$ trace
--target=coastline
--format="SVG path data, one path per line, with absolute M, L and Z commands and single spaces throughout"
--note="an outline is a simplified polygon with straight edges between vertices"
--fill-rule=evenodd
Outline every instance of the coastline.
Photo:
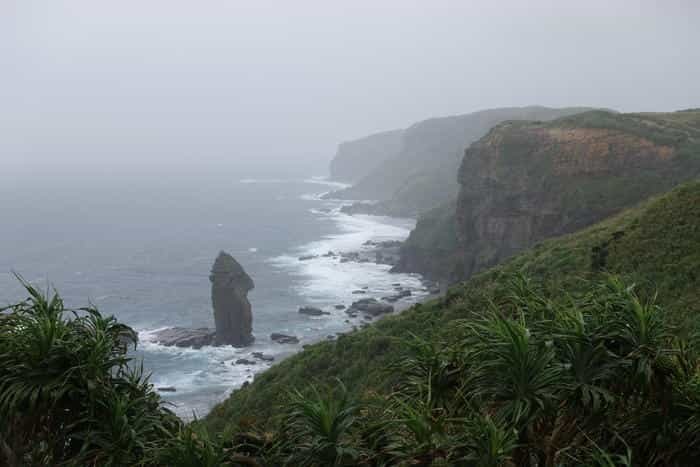
M 399 313 L 417 303 L 434 298 L 429 284 L 418 274 L 390 273 L 391 265 L 372 261 L 376 242 L 404 241 L 416 222 L 412 219 L 346 214 L 341 209 L 353 201 L 323 199 L 324 192 L 305 193 L 301 198 L 310 205 L 309 210 L 319 221 L 332 222 L 336 225 L 336 233 L 323 236 L 311 242 L 294 248 L 283 255 L 270 257 L 266 261 L 270 266 L 293 279 L 290 285 L 297 297 L 303 297 L 304 303 L 291 303 L 277 314 L 275 328 L 262 330 L 256 324 L 256 307 L 253 299 L 254 333 L 257 339 L 251 346 L 243 348 L 205 346 L 200 349 L 166 347 L 153 342 L 153 333 L 164 328 L 140 330 L 141 346 L 146 353 L 164 356 L 168 359 L 166 372 L 155 371 L 152 380 L 156 388 L 161 388 L 161 396 L 173 405 L 174 412 L 185 420 L 204 416 L 217 403 L 225 399 L 233 391 L 250 382 L 259 374 L 286 358 L 303 350 L 304 346 L 325 340 L 366 326 L 385 315 L 372 316 L 360 313 L 349 315 L 347 310 L 355 301 L 372 298 L 384 303 L 383 298 L 391 297 L 402 291 L 406 294 L 389 303 L 395 308 L 391 314 Z M 303 183 L 337 188 L 348 185 L 339 182 L 312 177 Z M 269 331 L 294 336 L 299 340 L 284 344 L 273 342 Z M 174 365 L 183 359 L 199 370 L 187 374 L 179 373 Z M 323 310 L 323 316 L 306 316 L 298 313 L 298 308 L 309 306 Z M 282 183 L 285 181 L 248 179 L 239 183 Z M 356 261 L 347 258 L 357 253 Z

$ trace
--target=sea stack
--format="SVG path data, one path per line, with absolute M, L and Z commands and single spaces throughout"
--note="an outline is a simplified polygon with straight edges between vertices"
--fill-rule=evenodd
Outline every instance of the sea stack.
M 251 305 L 247 297 L 248 292 L 254 288 L 253 280 L 244 270 L 240 264 L 229 254 L 221 251 L 215 261 L 210 276 L 212 287 L 211 294 L 216 328 L 215 345 L 229 345 L 241 347 L 251 344 L 254 340 L 252 333 L 252 316 Z

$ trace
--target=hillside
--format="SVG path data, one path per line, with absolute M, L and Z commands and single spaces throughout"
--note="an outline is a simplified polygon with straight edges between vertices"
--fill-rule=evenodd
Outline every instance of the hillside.
M 601 111 L 592 111 L 548 122 L 506 122 L 492 129 L 487 135 L 467 149 L 458 176 L 461 189 L 451 217 L 448 208 L 442 208 L 439 222 L 444 228 L 438 229 L 432 214 L 419 221 L 402 250 L 402 262 L 396 269 L 405 272 L 419 272 L 452 282 L 469 276 L 503 260 L 543 239 L 576 231 L 677 184 L 700 175 L 700 111 L 651 114 L 617 114 Z M 436 263 L 435 258 L 446 259 Z
M 539 243 L 529 250 L 450 289 L 445 298 L 418 305 L 399 315 L 386 318 L 365 329 L 342 336 L 336 341 L 318 343 L 274 366 L 245 388 L 235 391 L 227 401 L 214 408 L 203 422 L 212 430 L 217 431 L 239 424 L 273 427 L 279 422 L 277 415 L 290 390 L 307 387 L 310 382 L 322 386 L 334 384 L 335 378 L 342 379 L 351 395 L 364 397 L 388 393 L 397 382 L 396 372 L 388 371 L 398 361 L 410 357 L 411 353 L 406 341 L 412 334 L 436 345 L 451 341 L 458 319 L 482 315 L 493 303 L 500 303 L 509 293 L 508 278 L 524 273 L 541 290 L 542 298 L 567 302 L 568 296 L 560 293 L 563 287 L 569 295 L 586 288 L 589 281 L 602 278 L 607 272 L 618 274 L 625 282 L 639 284 L 647 295 L 658 287 L 658 301 L 666 311 L 666 316 L 674 322 L 686 322 L 685 330 L 697 329 L 696 314 L 700 312 L 700 275 L 697 270 L 700 259 L 700 182 L 691 182 L 579 232 Z
M 374 134 L 362 138 L 341 143 L 338 147 L 336 154 L 330 164 L 330 174 L 332 179 L 344 182 L 354 183 L 370 173 L 384 161 L 393 157 L 400 151 L 402 140 L 403 130 L 394 130 Z
M 430 119 L 416 123 L 404 131 L 400 149 L 398 154 L 383 158 L 381 164 L 351 187 L 329 194 L 329 197 L 352 200 L 375 200 L 380 202 L 375 205 L 362 204 L 355 207 L 355 212 L 404 216 L 413 216 L 456 199 L 459 188 L 455 175 L 460 165 L 464 149 L 470 144 L 485 135 L 493 126 L 506 120 L 550 120 L 588 110 L 584 108 L 566 108 L 558 109 L 535 106 L 491 109 L 462 115 Z

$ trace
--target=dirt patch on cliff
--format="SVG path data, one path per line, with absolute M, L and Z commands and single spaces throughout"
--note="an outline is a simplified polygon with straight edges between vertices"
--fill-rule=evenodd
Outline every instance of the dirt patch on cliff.
M 556 175 L 591 174 L 608 172 L 622 168 L 629 167 L 641 168 L 645 167 L 652 168 L 657 167 L 673 159 L 675 152 L 671 146 L 658 145 L 647 139 L 614 130 L 587 128 L 549 128 L 540 130 L 540 136 L 544 137 L 547 142 L 540 151 L 551 153 L 554 171 Z

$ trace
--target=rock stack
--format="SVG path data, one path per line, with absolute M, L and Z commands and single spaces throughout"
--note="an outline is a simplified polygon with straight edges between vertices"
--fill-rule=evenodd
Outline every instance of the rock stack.
M 252 334 L 252 316 L 251 305 L 247 297 L 248 292 L 254 288 L 254 284 L 251 278 L 231 255 L 221 251 L 215 261 L 210 276 L 212 287 L 211 294 L 216 328 L 215 345 L 232 345 L 238 347 L 247 346 L 255 340 Z

